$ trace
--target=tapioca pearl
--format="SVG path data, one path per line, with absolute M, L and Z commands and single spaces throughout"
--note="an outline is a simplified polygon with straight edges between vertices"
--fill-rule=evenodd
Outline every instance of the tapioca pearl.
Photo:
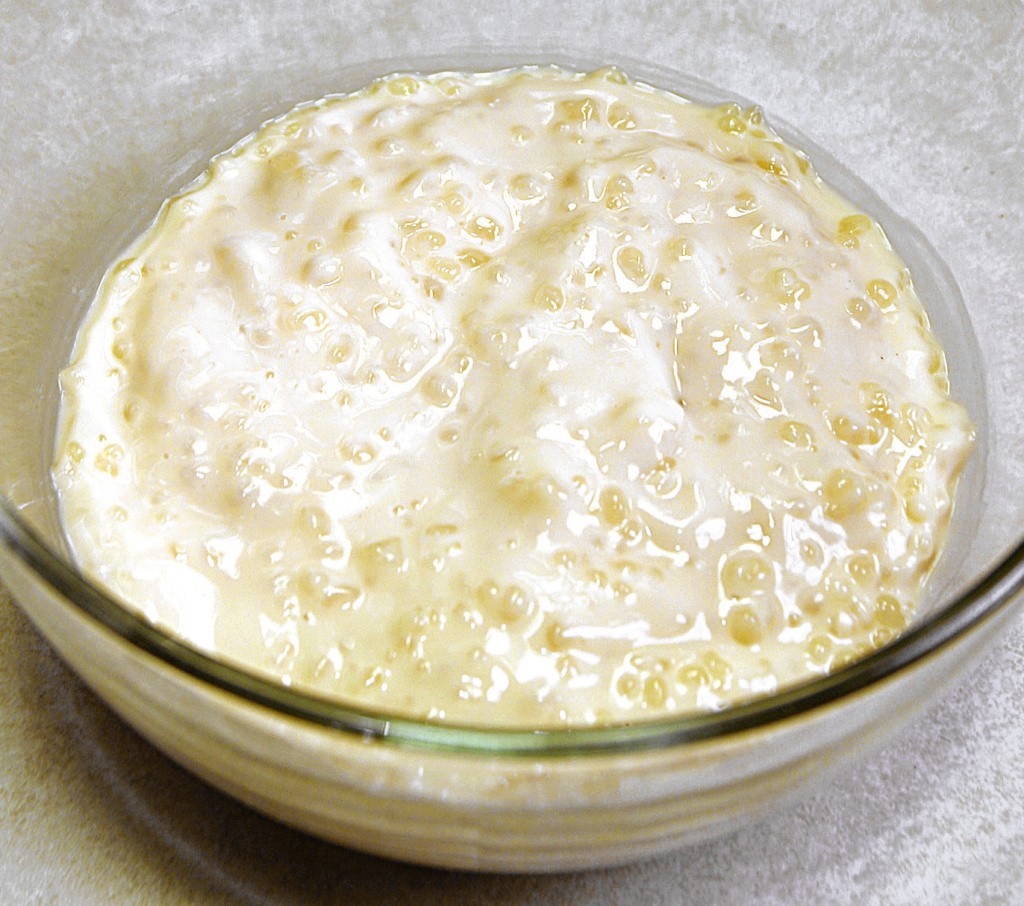
M 903 607 L 898 599 L 890 594 L 881 594 L 876 599 L 874 611 L 874 618 L 879 627 L 895 631 L 903 629 L 906 624 L 906 619 Z
M 874 317 L 877 310 L 876 306 L 871 300 L 860 297 L 851 297 L 846 304 L 846 310 L 850 317 L 852 322 L 858 327 L 862 327 L 870 323 Z
M 625 176 L 618 176 L 609 179 L 603 191 L 604 206 L 610 211 L 624 211 L 630 207 L 632 194 L 634 190 L 634 186 L 631 180 Z
M 893 427 L 893 432 L 900 441 L 907 446 L 913 446 L 921 441 L 932 424 L 932 419 L 925 407 L 912 403 L 903 403 L 900 407 L 898 416 Z
M 826 513 L 830 519 L 841 521 L 863 510 L 869 503 L 870 486 L 863 476 L 849 469 L 839 468 L 831 471 L 826 477 L 821 487 L 820 494 Z
M 844 642 L 854 638 L 857 627 L 857 620 L 854 612 L 855 602 L 853 598 L 841 593 L 832 593 L 824 598 L 822 609 L 824 616 L 824 627 L 830 637 L 835 641 Z
M 471 248 L 461 249 L 456 255 L 454 259 L 468 271 L 474 271 L 489 263 L 491 260 L 490 256 L 480 250 Z
M 713 684 L 707 669 L 704 665 L 698 662 L 691 662 L 683 665 L 676 671 L 673 677 L 673 685 L 675 694 L 684 696 L 688 701 L 695 702 L 701 689 L 708 688 Z
M 883 279 L 875 279 L 868 282 L 866 286 L 867 295 L 879 308 L 883 312 L 891 312 L 896 308 L 897 291 L 893 284 Z
M 794 315 L 787 321 L 786 330 L 796 341 L 798 345 L 805 353 L 809 351 L 820 350 L 823 344 L 825 334 L 822 325 L 817 319 L 803 315 Z
M 419 555 L 420 565 L 429 572 L 440 574 L 451 568 L 465 552 L 464 533 L 458 525 L 451 523 L 433 523 L 422 530 Z
M 331 322 L 329 315 L 322 307 L 314 304 L 304 304 L 282 312 L 278 322 L 279 329 L 284 333 L 304 335 L 321 333 L 327 329 Z
M 859 385 L 859 398 L 868 416 L 887 428 L 895 428 L 900 418 L 899 409 L 890 391 L 876 383 L 866 382 Z
M 320 252 L 309 257 L 303 266 L 303 277 L 308 284 L 321 287 L 333 284 L 342 279 L 344 271 L 342 260 L 339 256 L 329 252 Z
M 129 365 L 132 354 L 134 349 L 134 345 L 131 340 L 125 337 L 115 337 L 111 344 L 110 351 L 110 356 L 121 365 Z
M 599 115 L 599 102 L 597 98 L 592 96 L 582 95 L 555 102 L 554 107 L 554 114 L 550 124 L 554 129 L 564 124 L 583 126 Z
M 438 203 L 440 208 L 449 218 L 456 219 L 465 213 L 468 209 L 468 204 L 469 190 L 464 188 L 450 188 L 444 195 L 440 197 Z
M 701 656 L 700 661 L 708 678 L 708 687 L 717 694 L 727 693 L 733 685 L 735 676 L 734 665 L 717 650 L 713 646 Z
M 406 573 L 408 569 L 408 560 L 405 554 L 402 540 L 398 537 L 391 537 L 352 547 L 351 560 L 366 586 L 371 588 L 385 583 Z
M 802 369 L 802 359 L 799 349 L 796 344 L 784 338 L 775 336 L 758 342 L 751 348 L 764 368 L 768 369 L 776 381 L 786 381 L 791 379 Z
M 765 628 L 754 607 L 748 604 L 735 604 L 729 608 L 724 621 L 728 633 L 736 643 L 745 646 L 754 646 L 761 642 L 765 633 Z
M 850 555 L 844 562 L 845 569 L 858 585 L 865 588 L 869 588 L 877 582 L 879 575 L 879 565 L 878 558 L 874 553 L 867 551 L 861 551 Z
M 864 236 L 874 228 L 874 222 L 864 214 L 854 214 L 841 218 L 837 227 L 837 234 L 843 246 L 853 249 L 859 248 L 860 243 L 860 237 Z
M 625 245 L 617 248 L 613 256 L 613 269 L 619 289 L 625 292 L 640 292 L 649 285 L 651 274 L 646 257 L 641 249 L 631 245 Z
M 805 648 L 807 661 L 811 667 L 817 671 L 822 671 L 828 667 L 832 659 L 833 653 L 833 642 L 828 635 L 813 635 L 806 644 Z
M 422 383 L 422 392 L 427 403 L 438 408 L 445 409 L 453 405 L 456 401 L 459 391 L 459 383 L 453 376 L 440 372 L 433 372 L 426 375 Z
M 740 191 L 730 197 L 724 197 L 721 202 L 722 207 L 728 206 L 724 212 L 726 216 L 732 219 L 743 218 L 758 211 L 761 207 L 756 195 L 748 191 Z
M 613 676 L 613 692 L 620 707 L 631 708 L 639 704 L 643 694 L 643 682 L 636 672 L 631 670 L 622 670 Z
M 650 536 L 647 522 L 641 518 L 634 516 L 625 518 L 616 528 L 623 544 L 628 547 L 633 547 L 647 540 Z
M 426 298 L 433 302 L 440 302 L 444 300 L 445 296 L 445 283 L 437 278 L 428 276 L 418 282 L 422 288 L 423 293 Z
M 716 111 L 717 115 L 716 124 L 719 129 L 723 132 L 730 135 L 740 135 L 745 132 L 747 128 L 747 124 L 743 117 L 739 105 L 735 104 L 725 104 Z
M 769 291 L 780 306 L 787 307 L 791 306 L 798 307 L 803 303 L 810 299 L 811 293 L 809 284 L 799 276 L 797 272 L 790 268 L 779 268 L 770 272 L 767 283 Z
M 343 462 L 350 463 L 357 466 L 368 466 L 376 460 L 380 451 L 379 444 L 369 439 L 361 439 L 345 438 L 337 444 L 337 452 Z
M 666 262 L 685 262 L 692 261 L 694 257 L 694 241 L 687 236 L 677 236 L 666 241 L 663 254 Z
M 825 554 L 821 544 L 815 541 L 814 538 L 804 538 L 799 547 L 800 559 L 809 566 L 814 567 L 819 567 L 825 564 Z
M 491 216 L 482 214 L 470 215 L 462 224 L 462 230 L 466 237 L 480 241 L 488 245 L 496 243 L 503 234 L 503 229 L 500 223 Z
M 629 515 L 632 508 L 627 495 L 618 488 L 610 486 L 602 490 L 598 498 L 598 510 L 601 520 L 609 527 L 620 527 Z
M 669 700 L 672 689 L 670 681 L 664 674 L 639 670 L 631 666 L 624 666 L 613 679 L 613 692 L 625 707 L 656 711 L 662 709 Z
M 536 139 L 537 135 L 535 130 L 525 125 L 517 124 L 510 127 L 508 131 L 512 140 L 516 145 L 523 146 Z
M 144 263 L 135 258 L 125 258 L 120 261 L 112 268 L 108 277 L 110 288 L 115 297 L 123 300 L 134 293 L 144 279 L 143 271 Z
M 401 245 L 406 248 L 410 238 L 417 234 L 422 233 L 433 232 L 430 228 L 430 222 L 424 218 L 419 216 L 409 216 L 401 217 L 393 216 L 391 219 L 396 225 L 400 234 L 403 238 Z
M 774 586 L 774 574 L 770 564 L 760 553 L 751 550 L 741 549 L 723 558 L 719 571 L 719 580 L 722 592 L 727 598 L 742 599 L 771 591 Z
M 435 255 L 428 258 L 426 262 L 426 266 L 428 271 L 443 283 L 451 283 L 457 280 L 462 273 L 462 267 L 457 259 L 449 257 Z
M 246 340 L 254 349 L 261 350 L 266 350 L 272 348 L 279 340 L 279 336 L 277 332 L 268 327 L 262 326 L 259 324 L 243 324 L 240 331 L 244 336 Z
M 403 134 L 386 134 L 370 143 L 371 150 L 382 158 L 396 159 L 404 156 L 410 152 L 410 142 Z
M 566 299 L 565 294 L 561 287 L 550 284 L 541 284 L 535 291 L 533 295 L 533 303 L 538 309 L 548 312 L 557 312 L 565 305 Z
M 403 241 L 403 248 L 406 253 L 419 257 L 424 257 L 444 247 L 447 241 L 444 234 L 434 229 L 424 227 L 416 230 Z
M 83 463 L 86 457 L 86 451 L 82 444 L 75 440 L 69 440 L 64 451 L 64 461 L 66 471 L 73 472 Z
M 802 422 L 791 420 L 782 420 L 778 427 L 778 435 L 784 444 L 796 450 L 813 452 L 817 449 L 813 430 L 810 426 Z
M 785 409 L 784 405 L 780 396 L 780 388 L 773 377 L 773 371 L 766 368 L 761 368 L 745 383 L 745 389 L 752 401 L 756 404 L 767 409 L 780 413 Z
M 403 330 L 394 330 L 391 336 L 386 336 L 380 357 L 384 374 L 392 381 L 399 384 L 405 383 L 419 376 L 430 364 L 437 352 L 440 338 L 427 325 L 416 323 Z
M 921 574 L 933 564 L 937 554 L 934 532 L 926 522 L 914 527 L 908 542 L 908 551 L 913 567 Z
M 105 473 L 112 477 L 117 477 L 126 456 L 125 448 L 121 445 L 116 443 L 111 443 L 102 447 L 93 460 L 96 470 Z
M 903 474 L 899 481 L 897 487 L 901 498 L 903 509 L 907 517 L 911 522 L 922 523 L 934 517 L 935 511 L 935 502 L 928 487 L 922 479 L 913 473 Z
M 514 583 L 501 588 L 493 602 L 493 608 L 492 612 L 499 623 L 503 626 L 516 626 L 532 621 L 539 612 L 538 604 L 533 596 L 521 585 Z
M 298 184 L 305 184 L 311 182 L 315 177 L 315 170 L 310 166 L 304 155 L 294 149 L 284 149 L 273 154 L 265 161 L 266 173 L 266 185 L 271 192 L 280 192 L 286 180 L 290 180 Z
M 334 521 L 328 512 L 321 506 L 314 504 L 303 504 L 297 510 L 295 516 L 295 524 L 296 530 L 320 541 L 332 537 L 334 530 Z
M 825 421 L 832 434 L 840 441 L 850 446 L 868 448 L 875 447 L 885 439 L 886 431 L 882 426 L 873 420 L 861 420 L 857 416 L 842 412 L 825 412 Z
M 697 493 L 695 485 L 686 481 L 680 469 L 678 461 L 673 457 L 661 457 L 650 468 L 640 474 L 644 489 L 653 497 L 663 501 L 675 501 L 671 509 L 675 514 L 695 512 L 697 505 Z
M 606 120 L 609 126 L 613 129 L 621 131 L 632 131 L 638 128 L 637 118 L 635 113 L 621 101 L 613 101 L 607 106 L 606 116 Z
M 787 160 L 787 156 L 781 148 L 773 147 L 766 153 L 762 153 L 754 158 L 755 165 L 768 174 L 781 182 L 791 184 L 791 175 L 790 165 Z
M 494 497 L 505 509 L 523 519 L 544 522 L 553 519 L 559 509 L 559 486 L 548 475 L 526 474 L 518 474 L 514 471 L 497 481 L 493 486 Z

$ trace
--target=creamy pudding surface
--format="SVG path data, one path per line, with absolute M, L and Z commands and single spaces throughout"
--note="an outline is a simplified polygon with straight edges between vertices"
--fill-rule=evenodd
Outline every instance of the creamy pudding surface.
M 62 379 L 62 413 L 54 469 L 66 534 L 83 571 L 160 626 L 223 658 L 360 707 L 416 718 L 509 727 L 610 724 L 720 707 L 825 673 L 888 642 L 906 625 L 939 550 L 973 432 L 964 410 L 950 399 L 944 359 L 907 273 L 876 223 L 822 184 L 803 155 L 782 143 L 753 108 L 705 107 L 630 81 L 614 69 L 583 75 L 548 67 L 475 75 L 389 76 L 356 94 L 298 107 L 215 159 L 202 179 L 166 204 L 156 222 L 106 275 Z

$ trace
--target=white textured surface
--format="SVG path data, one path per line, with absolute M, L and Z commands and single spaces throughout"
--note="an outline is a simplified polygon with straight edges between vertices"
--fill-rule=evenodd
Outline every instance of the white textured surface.
M 302 70 L 328 71 L 347 59 L 432 51 L 478 41 L 527 44 L 541 39 L 584 51 L 612 47 L 687 71 L 751 98 L 808 133 L 872 184 L 897 210 L 922 227 L 962 284 L 990 362 L 991 408 L 1004 446 L 1024 441 L 1019 338 L 1024 335 L 1022 221 L 1024 214 L 1024 11 L 1017 3 L 954 5 L 793 4 L 717 7 L 710 3 L 565 4 L 547 0 L 473 5 L 439 2 L 387 4 L 385 16 L 371 0 L 337 3 L 326 15 L 321 4 L 241 4 L 231 13 L 204 3 L 106 2 L 19 4 L 0 1 L 0 173 L 6 182 L 25 172 L 54 172 L 53 195 L 40 203 L 55 210 L 77 202 L 75 183 L 56 174 L 92 140 L 122 141 L 125 166 L 107 174 L 113 192 L 129 188 L 132 167 L 145 166 L 126 118 L 120 134 L 96 137 L 75 115 L 84 109 L 123 110 L 135 105 L 189 103 L 200 123 L 214 115 L 210 97 L 194 95 L 197 83 L 237 90 L 238 59 L 262 66 L 256 50 L 280 35 L 309 35 L 295 64 L 272 61 L 284 84 L 298 84 Z M 1024 902 L 1024 631 L 1021 621 L 965 686 L 824 794 L 729 838 L 647 864 L 578 876 L 510 879 L 450 874 L 400 866 L 340 850 L 279 827 L 224 798 L 166 761 L 116 720 L 63 668 L 7 598 L 0 600 L 0 901 L 13 903 L 302 902 L 757 904 L 1013 904 Z M 17 154 L 3 138 L 57 117 L 68 125 L 66 143 Z M 1022 529 L 1022 500 L 1007 493 L 999 522 L 1006 537 Z M 1024 457 L 1009 455 L 997 482 L 1024 488 Z M 68 62 L 91 54 L 97 82 L 71 77 Z M 152 59 L 153 80 L 139 79 L 130 61 L 141 51 Z M 4 231 L 28 214 L 0 203 Z

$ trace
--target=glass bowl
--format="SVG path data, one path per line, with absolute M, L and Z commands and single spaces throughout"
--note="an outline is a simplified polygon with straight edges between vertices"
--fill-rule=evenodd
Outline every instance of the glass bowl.
M 814 787 L 880 742 L 936 698 L 1000 634 L 1024 588 L 1024 544 L 1020 543 L 1024 485 L 1004 412 L 992 410 L 985 392 L 999 351 L 976 342 L 970 301 L 966 306 L 952 276 L 920 231 L 899 217 L 850 171 L 799 132 L 767 114 L 777 132 L 808 155 L 824 179 L 880 222 L 910 271 L 947 354 L 954 393 L 978 426 L 978 447 L 963 477 L 945 550 L 912 626 L 889 646 L 828 676 L 725 711 L 622 726 L 566 731 L 505 731 L 432 724 L 361 710 L 300 692 L 223 663 L 155 627 L 87 581 L 73 565 L 62 534 L 49 472 L 58 398 L 57 376 L 106 266 L 155 216 L 162 201 L 199 174 L 213 155 L 300 101 L 352 90 L 390 71 L 491 70 L 529 63 L 554 63 L 581 70 L 616 64 L 634 78 L 707 103 L 749 102 L 688 76 L 609 53 L 571 55 L 538 45 L 531 48 L 454 48 L 439 56 L 377 60 L 336 67 L 271 66 L 234 81 L 186 86 L 158 77 L 133 90 L 151 102 L 130 110 L 100 92 L 88 105 L 92 118 L 69 137 L 62 122 L 37 122 L 22 130 L 5 123 L 1 137 L 23 167 L 0 199 L 0 428 L 11 441 L 0 447 L 0 575 L 24 610 L 69 665 L 134 728 L 185 767 L 257 809 L 328 840 L 422 864 L 498 871 L 566 870 L 626 862 L 721 834 Z M 39 143 L 64 141 L 57 170 L 38 156 Z

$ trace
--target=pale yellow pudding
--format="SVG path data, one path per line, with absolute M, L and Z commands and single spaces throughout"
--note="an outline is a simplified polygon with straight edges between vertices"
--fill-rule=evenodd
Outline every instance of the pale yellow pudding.
M 944 359 L 903 265 L 876 224 L 822 184 L 802 155 L 782 143 L 754 110 L 704 107 L 629 81 L 614 69 L 586 75 L 545 68 L 476 75 L 397 76 L 293 111 L 215 160 L 199 184 L 169 201 L 155 224 L 106 275 L 63 378 L 63 411 L 54 472 L 67 535 L 83 569 L 153 621 L 226 658 L 367 708 L 416 717 L 499 726 L 604 725 L 721 706 L 826 672 L 889 641 L 905 626 L 938 553 L 973 431 L 962 408 L 950 399 Z

